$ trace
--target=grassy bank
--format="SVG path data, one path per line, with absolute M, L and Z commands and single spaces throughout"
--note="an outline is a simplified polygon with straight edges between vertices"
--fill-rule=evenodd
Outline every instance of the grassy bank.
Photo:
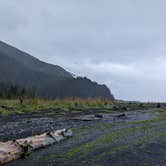
M 52 100 L 45 100 L 37 98 L 33 99 L 25 99 L 23 103 L 24 104 L 20 104 L 19 99 L 9 100 L 0 99 L 0 114 L 3 115 L 7 115 L 20 114 L 31 113 L 46 110 L 60 110 L 59 114 L 65 114 L 78 112 L 83 112 L 88 110 L 91 109 L 99 110 L 104 112 L 119 111 L 128 111 L 140 109 L 145 109 L 158 107 L 165 106 L 165 104 L 164 103 L 159 105 L 156 103 L 148 103 L 128 102 L 114 102 L 110 100 L 102 99 L 72 99 L 68 99 L 58 100 L 60 99 Z

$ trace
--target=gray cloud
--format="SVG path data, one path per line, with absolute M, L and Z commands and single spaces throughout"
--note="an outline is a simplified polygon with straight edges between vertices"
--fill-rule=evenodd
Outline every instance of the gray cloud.
M 34 1 L 30 0 L 11 0 L 13 1 L 0 0 L 0 32 L 1 40 L 8 42 L 13 45 L 28 52 L 37 57 L 47 62 L 57 64 L 62 66 L 73 73 L 80 75 L 85 75 L 101 83 L 107 84 L 112 90 L 116 97 L 131 100 L 141 100 L 152 101 L 156 100 L 165 101 L 166 99 L 164 82 L 166 81 L 166 54 L 165 56 L 166 35 L 165 31 L 166 27 L 165 19 L 166 13 L 165 9 L 166 3 L 164 0 L 134 0 L 136 1 L 128 0 L 90 0 L 69 0 L 49 0 L 45 1 L 37 0 Z

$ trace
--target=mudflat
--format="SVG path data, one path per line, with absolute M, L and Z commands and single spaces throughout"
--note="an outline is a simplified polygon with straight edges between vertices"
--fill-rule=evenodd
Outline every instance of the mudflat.
M 166 113 L 165 109 L 156 109 L 140 110 L 131 111 L 127 112 L 105 113 L 100 110 L 97 111 L 97 113 L 92 111 L 79 114 L 76 114 L 61 116 L 54 115 L 54 110 L 42 112 L 21 115 L 1 116 L 0 119 L 0 141 L 12 140 L 42 133 L 53 129 L 70 128 L 73 132 L 73 137 L 71 138 L 56 144 L 36 151 L 25 158 L 7 164 L 13 166 L 23 166 L 38 165 L 43 166 L 50 165 L 63 166 L 61 165 L 72 166 L 86 165 L 93 166 L 91 165 L 111 166 L 138 166 L 143 165 L 148 166 L 157 166 L 155 165 L 165 166 L 166 162 Z

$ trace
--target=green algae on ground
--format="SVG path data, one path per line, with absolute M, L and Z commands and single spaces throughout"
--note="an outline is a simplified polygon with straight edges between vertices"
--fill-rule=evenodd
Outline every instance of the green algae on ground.
M 57 158 L 58 160 L 69 161 L 74 158 L 78 158 L 76 159 L 80 161 L 87 156 L 89 155 L 87 154 L 92 154 L 97 151 L 101 149 L 107 148 L 110 146 L 112 146 L 110 149 L 97 155 L 94 156 L 96 157 L 91 157 L 91 162 L 100 160 L 103 156 L 105 156 L 109 154 L 113 155 L 130 147 L 134 145 L 143 144 L 159 138 L 165 138 L 166 134 L 166 132 L 164 131 L 152 131 L 158 127 L 165 126 L 166 124 L 165 118 L 159 118 L 155 118 L 148 120 L 144 121 L 140 121 L 131 123 L 133 126 L 125 128 L 125 126 L 129 125 L 129 123 L 124 123 L 124 127 L 119 129 L 114 130 L 116 129 L 113 128 L 117 126 L 114 123 L 114 125 L 106 123 L 103 123 L 99 125 L 95 126 L 86 126 L 79 128 L 75 128 L 74 130 L 75 132 L 79 132 L 80 136 L 84 135 L 80 133 L 89 132 L 90 132 L 94 129 L 103 130 L 108 131 L 103 135 L 102 135 L 94 140 L 88 142 L 77 147 L 75 147 L 67 151 L 66 153 L 58 155 L 51 155 L 46 157 L 45 160 L 49 160 L 51 158 Z M 136 137 L 134 141 L 132 140 L 128 140 L 129 135 L 138 135 L 136 134 L 140 132 L 144 133 L 142 137 Z M 117 146 L 113 146 L 115 145 L 121 141 L 119 140 L 123 140 L 123 141 L 122 145 Z M 80 138 L 79 137 L 75 137 L 72 139 L 76 140 Z M 161 122 L 158 124 L 153 122 Z M 138 124 L 142 124 L 143 125 L 138 125 Z

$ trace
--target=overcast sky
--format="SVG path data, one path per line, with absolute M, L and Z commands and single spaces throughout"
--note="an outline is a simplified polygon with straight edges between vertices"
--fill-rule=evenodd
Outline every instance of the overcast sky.
M 21 49 L 44 61 L 64 67 L 67 70 L 77 75 L 86 76 L 100 83 L 104 83 L 109 87 L 116 98 L 130 100 L 153 101 L 166 101 L 166 12 L 166 0 L 0 0 L 0 39 Z

